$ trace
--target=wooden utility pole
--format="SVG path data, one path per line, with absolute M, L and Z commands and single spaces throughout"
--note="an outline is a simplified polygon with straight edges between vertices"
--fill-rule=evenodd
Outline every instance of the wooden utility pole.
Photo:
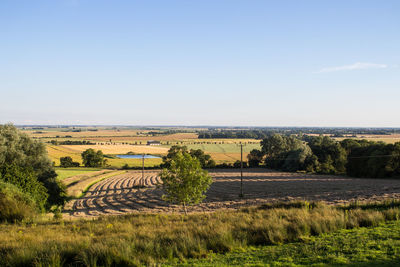
M 143 186 L 144 184 L 144 162 L 145 156 L 146 155 L 142 154 L 142 175 L 141 184 L 139 185 Z
M 241 177 L 240 192 L 239 197 L 242 198 L 244 197 L 243 190 L 243 146 L 242 142 L 240 142 L 241 154 L 241 166 L 240 164 L 241 172 Z

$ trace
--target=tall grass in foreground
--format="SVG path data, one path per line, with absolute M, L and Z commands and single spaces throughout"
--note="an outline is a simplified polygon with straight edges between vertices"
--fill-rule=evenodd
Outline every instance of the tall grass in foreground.
M 342 229 L 349 229 L 361 226 L 375 226 L 382 222 L 399 218 L 400 208 L 383 206 L 379 209 L 341 209 L 319 203 L 298 202 L 286 204 L 268 205 L 235 211 L 220 211 L 213 213 L 201 213 L 185 216 L 176 214 L 170 215 L 160 214 L 134 215 L 114 217 L 104 217 L 90 221 L 53 222 L 23 225 L 7 224 L 0 225 L 0 266 L 123 266 L 148 265 L 168 261 L 184 261 L 188 258 L 204 258 L 210 253 L 225 253 L 234 249 L 257 245 L 281 244 L 306 239 L 310 236 L 314 236 Z

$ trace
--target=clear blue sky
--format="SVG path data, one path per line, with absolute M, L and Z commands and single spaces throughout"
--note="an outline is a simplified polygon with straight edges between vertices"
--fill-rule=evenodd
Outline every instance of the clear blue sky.
M 0 123 L 12 122 L 16 124 L 114 124 L 137 125 L 222 125 L 263 126 L 333 126 L 400 127 L 400 1 L 351 1 L 270 1 L 236 0 L 188 1 L 120 1 L 82 0 L 36 1 L 1 0 L 0 8 Z

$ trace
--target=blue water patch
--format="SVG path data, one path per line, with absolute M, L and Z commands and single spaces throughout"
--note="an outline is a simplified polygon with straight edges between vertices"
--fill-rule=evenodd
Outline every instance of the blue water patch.
M 125 154 L 123 155 L 115 155 L 119 158 L 127 158 L 138 159 L 142 159 L 143 157 L 143 155 L 131 155 Z M 162 157 L 151 155 L 144 155 L 145 160 L 146 159 L 150 159 L 150 158 L 154 159 L 156 158 L 160 158 Z

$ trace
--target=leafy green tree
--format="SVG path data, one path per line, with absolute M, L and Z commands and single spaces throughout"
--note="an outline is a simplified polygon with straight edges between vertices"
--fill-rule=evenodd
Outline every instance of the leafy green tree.
M 388 144 L 381 142 L 369 142 L 364 140 L 359 142 L 359 146 L 353 146 L 347 158 L 346 172 L 349 176 L 360 177 L 383 178 L 388 177 L 399 177 L 400 171 L 399 161 L 400 159 L 400 143 L 392 144 Z
M 268 158 L 274 158 L 281 154 L 282 153 L 287 151 L 288 150 L 287 145 L 286 138 L 283 136 L 279 134 L 274 134 L 269 136 L 261 141 L 262 151 L 266 156 Z
M 90 148 L 81 153 L 83 163 L 85 167 L 101 167 L 105 165 L 105 162 L 104 155 L 101 150 L 95 151 L 95 150 Z
M 215 167 L 216 163 L 215 162 L 211 157 L 210 155 L 204 153 L 204 151 L 200 149 L 195 150 L 191 149 L 189 153 L 190 153 L 191 156 L 195 157 L 199 160 L 202 167 L 203 168 L 211 168 Z
M 283 165 L 282 169 L 286 171 L 293 171 L 291 172 L 302 170 L 300 171 L 305 171 L 312 172 L 316 169 L 318 165 L 318 161 L 309 146 L 305 144 L 302 144 L 304 145 L 300 148 L 296 150 L 292 150 L 288 152 Z
M 275 169 L 284 169 L 285 161 L 289 154 L 293 151 L 304 149 L 304 145 L 305 145 L 303 141 L 293 136 L 286 136 L 278 134 L 273 134 L 262 140 L 261 144 L 262 148 L 262 152 L 266 155 L 265 162 L 267 167 Z
M 79 167 L 79 162 L 74 162 L 70 156 L 65 156 L 67 157 L 60 157 L 60 167 L 65 167 L 63 168 L 72 167 Z
M 22 169 L 29 169 L 34 172 L 39 182 L 43 184 L 46 189 L 49 196 L 46 203 L 46 207 L 49 208 L 53 205 L 63 205 L 66 199 L 65 187 L 56 179 L 57 175 L 55 171 L 52 163 L 48 157 L 45 145 L 41 142 L 30 138 L 27 134 L 23 133 L 10 123 L 5 125 L 0 125 L 0 166 L 8 165 L 9 166 L 15 165 Z
M 320 173 L 335 174 L 341 174 L 345 173 L 346 169 L 347 155 L 346 150 L 342 147 L 340 143 L 337 142 L 331 138 L 327 136 L 319 136 L 317 137 L 312 137 L 308 143 L 314 155 L 316 155 L 321 165 L 319 171 Z
M 391 173 L 389 175 L 393 177 L 400 177 L 400 142 L 396 142 L 392 147 L 391 155 L 389 158 L 389 160 L 385 168 L 387 172 Z
M 171 160 L 168 168 L 164 168 L 160 174 L 160 176 L 163 182 L 162 186 L 166 193 L 163 197 L 165 200 L 182 205 L 186 215 L 187 213 L 187 206 L 199 203 L 205 198 L 205 194 L 212 182 L 212 179 L 208 172 L 202 169 L 200 162 L 197 158 L 192 156 L 186 152 L 178 152 Z

